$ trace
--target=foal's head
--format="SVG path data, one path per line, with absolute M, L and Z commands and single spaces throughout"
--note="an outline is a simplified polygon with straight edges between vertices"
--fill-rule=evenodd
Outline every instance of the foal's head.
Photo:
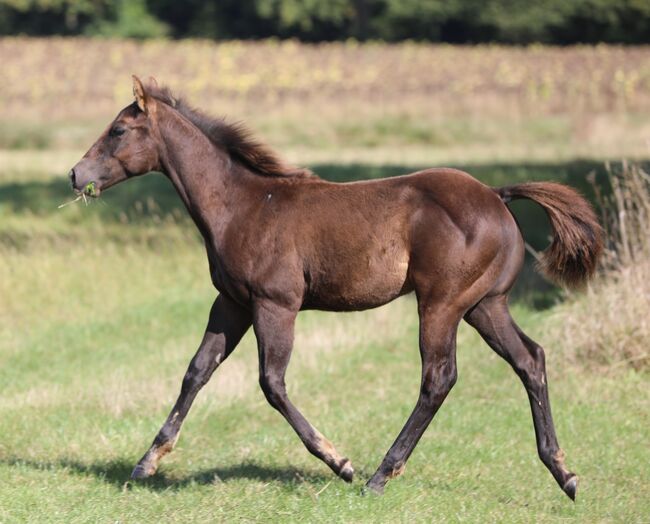
M 96 197 L 103 190 L 131 177 L 160 169 L 159 152 L 154 128 L 156 101 L 148 95 L 139 79 L 133 76 L 134 102 L 122 110 L 79 162 L 74 166 L 69 175 L 73 189 L 77 192 Z
M 231 124 L 222 119 L 210 117 L 186 104 L 183 100 L 175 98 L 168 89 L 158 87 L 154 80 L 145 88 L 138 78 L 133 76 L 133 87 L 135 102 L 123 109 L 69 174 L 74 191 L 91 196 L 98 196 L 100 192 L 128 178 L 152 171 L 162 171 L 159 145 L 162 141 L 159 124 L 171 122 L 169 108 L 181 119 L 201 133 L 217 148 L 250 171 L 261 176 L 280 178 L 317 178 L 307 169 L 297 168 L 284 163 L 274 152 L 252 137 L 248 130 L 240 124 Z M 178 147 L 187 153 L 192 145 L 186 141 Z

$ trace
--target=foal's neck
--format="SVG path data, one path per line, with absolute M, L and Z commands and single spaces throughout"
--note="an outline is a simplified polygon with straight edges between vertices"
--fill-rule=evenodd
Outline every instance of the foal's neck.
M 217 247 L 223 232 L 232 219 L 235 211 L 236 201 L 243 185 L 252 183 L 250 177 L 233 172 L 240 167 L 233 163 L 227 153 L 215 147 L 209 139 L 191 123 L 171 109 L 165 109 L 159 122 L 161 138 L 161 161 L 163 172 L 168 176 L 204 238 L 211 245 Z

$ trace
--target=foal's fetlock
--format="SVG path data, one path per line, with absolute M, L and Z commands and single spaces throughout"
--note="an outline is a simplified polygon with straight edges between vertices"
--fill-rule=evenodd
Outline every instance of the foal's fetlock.
M 363 491 L 364 494 L 370 492 L 377 494 L 383 494 L 384 488 L 388 481 L 403 474 L 406 464 L 401 460 L 396 462 L 391 466 L 386 466 L 382 465 L 369 481 L 367 482 Z
M 565 464 L 565 454 L 562 449 L 558 449 L 553 453 L 548 455 L 544 461 L 544 462 L 548 467 L 561 488 L 571 500 L 575 501 L 576 494 L 579 480 L 578 476 L 574 473 L 568 470 Z
M 561 485 L 562 489 L 571 500 L 575 501 L 575 498 L 579 480 L 578 476 L 574 473 L 568 470 L 565 464 L 565 454 L 563 450 L 559 449 L 553 456 L 553 461 L 561 476 L 562 480 Z

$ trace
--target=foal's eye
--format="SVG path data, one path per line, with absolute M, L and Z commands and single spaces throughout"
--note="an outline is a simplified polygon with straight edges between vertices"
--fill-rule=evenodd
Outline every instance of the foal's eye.
M 120 136 L 124 134 L 126 130 L 124 128 L 116 127 L 114 128 L 112 128 L 109 132 L 109 136 L 114 137 Z

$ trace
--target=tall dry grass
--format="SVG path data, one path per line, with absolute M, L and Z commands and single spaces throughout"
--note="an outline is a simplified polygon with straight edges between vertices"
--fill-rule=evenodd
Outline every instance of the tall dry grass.
M 564 347 L 567 356 L 582 367 L 614 369 L 632 367 L 639 370 L 650 370 L 650 175 L 639 166 L 624 163 L 618 171 L 608 165 L 608 173 L 612 191 L 610 196 L 604 197 L 601 193 L 597 193 L 607 237 L 607 247 L 603 260 L 601 273 L 584 294 L 573 296 L 549 318 L 549 329 L 556 340 L 556 345 Z

